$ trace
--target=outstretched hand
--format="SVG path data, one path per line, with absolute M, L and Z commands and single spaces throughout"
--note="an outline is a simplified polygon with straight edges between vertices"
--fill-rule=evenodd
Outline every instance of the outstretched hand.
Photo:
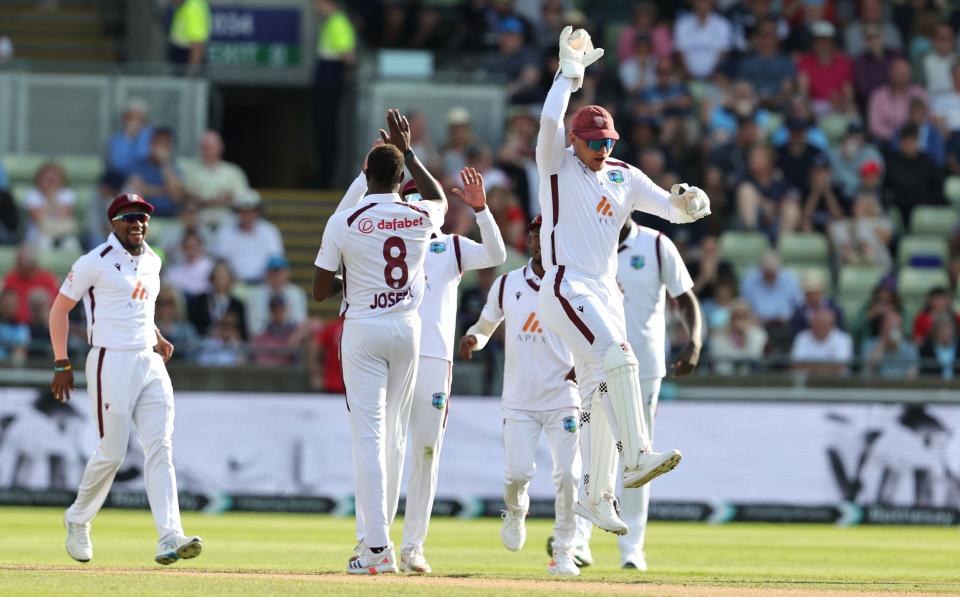
M 459 343 L 459 353 L 460 357 L 466 360 L 472 360 L 472 354 L 478 342 L 476 336 L 471 334 L 462 337 Z
M 684 376 L 694 371 L 698 365 L 700 357 L 701 347 L 693 342 L 687 344 L 673 364 L 672 368 L 675 376 Z
M 411 139 L 410 125 L 408 119 L 404 116 L 395 108 L 387 109 L 386 116 L 386 121 L 389 134 L 381 128 L 379 131 L 382 141 L 396 146 L 401 152 L 405 153 L 410 149 Z
M 460 172 L 460 177 L 463 183 L 463 189 L 453 187 L 452 192 L 463 200 L 465 203 L 476 211 L 482 211 L 486 206 L 486 198 L 483 183 L 483 178 L 481 173 L 474 168 L 470 167 L 464 167 Z

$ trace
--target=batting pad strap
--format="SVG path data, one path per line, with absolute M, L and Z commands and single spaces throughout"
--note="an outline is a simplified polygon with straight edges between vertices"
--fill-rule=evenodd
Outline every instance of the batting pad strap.
M 641 393 L 639 385 L 639 362 L 627 343 L 612 344 L 605 353 L 604 362 L 608 392 L 608 396 L 619 432 L 619 439 L 622 444 L 623 465 L 626 469 L 636 467 L 639 461 L 639 454 L 650 449 L 648 435 L 643 415 Z

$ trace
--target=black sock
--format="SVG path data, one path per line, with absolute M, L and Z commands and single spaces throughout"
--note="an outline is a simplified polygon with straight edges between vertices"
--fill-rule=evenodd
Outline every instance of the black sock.
M 370 549 L 372 553 L 378 554 L 382 553 L 386 548 L 388 546 L 385 546 L 381 547 L 371 547 Z

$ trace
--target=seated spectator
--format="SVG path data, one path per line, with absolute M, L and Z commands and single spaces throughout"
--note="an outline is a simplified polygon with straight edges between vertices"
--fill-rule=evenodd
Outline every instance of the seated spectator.
M 447 113 L 447 125 L 448 131 L 447 142 L 441 153 L 441 157 L 443 165 L 443 174 L 449 176 L 458 172 L 466 165 L 466 153 L 468 148 L 479 143 L 474 138 L 470 115 L 467 109 L 461 106 L 456 106 Z
M 867 160 L 862 163 L 859 170 L 860 176 L 859 183 L 855 191 L 856 195 L 869 194 L 880 199 L 884 196 L 883 183 L 883 165 L 877 161 L 871 160 Z
M 767 332 L 755 320 L 748 303 L 741 299 L 736 299 L 731 306 L 729 323 L 723 327 L 712 331 L 708 348 L 714 372 L 723 375 L 744 374 L 756 371 L 761 364 L 768 338 Z
M 440 172 L 442 167 L 438 150 L 429 131 L 428 122 L 426 116 L 423 112 L 415 110 L 407 110 L 406 114 L 410 125 L 411 147 L 423 164 L 427 166 L 428 170 L 432 172 Z
M 927 155 L 940 167 L 944 166 L 945 158 L 945 140 L 938 127 L 930 118 L 927 105 L 921 98 L 915 98 L 911 100 L 907 125 L 915 125 L 918 130 L 918 137 L 919 151 Z M 891 144 L 893 150 L 899 149 L 899 130 Z
M 19 209 L 10 190 L 8 177 L 3 167 L 2 161 L 0 161 L 0 244 L 14 244 L 16 241 L 16 236 L 20 220 Z
M 214 261 L 205 252 L 203 240 L 195 229 L 186 230 L 182 238 L 182 259 L 164 270 L 164 282 L 171 287 L 182 292 L 189 297 L 205 294 L 210 290 L 210 275 L 214 265 Z
M 78 223 L 74 213 L 76 194 L 68 185 L 66 174 L 62 167 L 53 162 L 48 162 L 39 168 L 34 178 L 34 187 L 29 190 L 23 200 L 24 207 L 29 217 L 25 239 L 41 249 L 54 249 L 61 248 L 79 251 L 80 245 L 77 234 Z
M 889 309 L 883 316 L 880 334 L 869 339 L 862 346 L 861 356 L 864 376 L 871 378 L 877 375 L 884 379 L 907 379 L 917 377 L 919 356 L 916 346 L 903 337 L 902 320 L 899 313 Z
M 240 324 L 240 333 L 242 338 L 246 339 L 246 312 L 244 304 L 233 295 L 234 277 L 229 265 L 226 261 L 222 260 L 216 262 L 210 274 L 211 290 L 205 294 L 192 297 L 187 301 L 187 308 L 188 318 L 200 335 L 206 336 L 212 327 L 229 313 L 233 315 L 235 320 Z
M 883 319 L 886 312 L 892 310 L 903 316 L 903 308 L 901 300 L 895 289 L 895 283 L 892 276 L 875 287 L 868 302 L 862 306 L 852 319 L 850 329 L 858 345 L 862 345 L 868 338 L 879 335 Z
M 759 320 L 765 325 L 772 323 L 785 323 L 790 321 L 796 309 L 803 302 L 803 296 L 795 275 L 790 271 L 782 269 L 779 255 L 773 250 L 769 250 L 762 257 L 760 267 L 751 269 L 745 276 L 741 284 L 741 295 L 747 302 Z
M 209 248 L 213 247 L 216 240 L 216 232 L 201 222 L 199 204 L 195 201 L 186 201 L 181 207 L 178 214 L 176 223 L 166 227 L 162 235 L 154 235 L 152 241 L 153 245 L 162 247 L 164 254 L 164 260 L 166 264 L 175 264 L 182 263 L 185 258 L 183 254 L 183 240 L 188 232 L 195 233 L 200 236 L 205 252 L 210 253 Z
M 637 96 L 656 83 L 656 66 L 658 59 L 653 53 L 651 40 L 648 34 L 639 34 L 634 43 L 634 52 L 632 56 L 620 62 L 618 69 L 619 81 L 625 92 L 630 96 Z
M 921 345 L 929 338 L 934 320 L 940 316 L 951 317 L 956 325 L 960 325 L 960 315 L 953 310 L 951 302 L 951 297 L 948 289 L 941 287 L 935 287 L 929 291 L 923 309 L 917 315 L 913 324 L 913 340 L 916 345 Z
M 868 42 L 867 38 L 871 29 L 875 29 L 879 32 L 885 48 L 900 51 L 903 45 L 899 31 L 892 21 L 883 17 L 883 3 L 879 0 L 860 0 L 860 17 L 847 25 L 844 38 L 845 47 L 847 52 L 852 55 L 858 55 L 865 51 Z
M 773 0 L 751 0 L 747 2 L 737 2 L 738 6 L 729 7 L 726 11 L 731 21 L 734 32 L 734 48 L 741 52 L 749 50 L 750 41 L 755 39 L 758 30 L 766 21 L 773 24 L 773 30 L 777 37 L 778 42 L 785 41 L 790 31 L 790 24 L 779 14 L 778 7 L 774 6 Z
M 340 341 L 343 329 L 344 319 L 339 317 L 321 325 L 316 329 L 312 340 L 307 347 L 307 363 L 310 374 L 310 387 L 314 390 L 337 394 L 343 394 L 345 389 L 340 358 Z
M 126 176 L 119 172 L 109 170 L 101 175 L 93 195 L 87 207 L 87 212 L 85 220 L 86 228 L 84 242 L 85 249 L 90 250 L 102 243 L 107 236 L 112 232 L 111 222 L 107 216 L 107 211 L 110 203 L 122 190 L 126 180 Z M 151 245 L 155 244 L 152 237 L 150 241 Z
M 720 178 L 727 192 L 732 191 L 738 183 L 744 179 L 748 173 L 749 154 L 758 141 L 759 137 L 759 130 L 753 114 L 737 115 L 737 130 L 732 140 L 717 147 L 713 150 L 710 156 L 709 168 Z
M 24 242 L 17 250 L 14 267 L 6 275 L 3 279 L 3 290 L 12 292 L 16 298 L 16 320 L 20 323 L 30 322 L 29 296 L 36 291 L 41 291 L 47 294 L 51 303 L 59 292 L 59 286 L 56 276 L 49 272 L 40 268 L 34 247 Z
M 298 326 L 306 322 L 307 318 L 307 296 L 303 288 L 290 282 L 290 274 L 289 263 L 285 257 L 279 255 L 269 258 L 265 283 L 250 289 L 246 297 L 247 321 L 250 338 L 259 335 L 266 327 L 272 315 L 269 307 L 273 298 L 278 296 L 284 298 L 283 311 L 287 318 L 283 323 Z
M 819 149 L 808 142 L 806 136 L 807 122 L 798 118 L 788 118 L 787 125 L 790 134 L 787 143 L 777 149 L 777 160 L 776 165 L 786 182 L 802 194 L 806 194 L 810 189 L 810 172 L 813 167 L 815 159 L 822 153 Z
M 30 335 L 30 343 L 27 357 L 48 360 L 53 360 L 53 352 L 50 340 L 49 319 L 49 314 L 53 301 L 49 293 L 44 289 L 36 288 L 29 295 L 27 300 L 30 318 L 28 324 Z
M 820 21 L 813 24 L 812 31 L 814 37 L 813 52 L 801 55 L 798 60 L 799 84 L 801 93 L 811 101 L 815 114 L 836 113 L 844 113 L 849 112 L 854 98 L 853 89 L 853 64 L 849 57 L 836 47 L 834 26 L 829 21 Z
M 539 123 L 536 116 L 528 109 L 518 109 L 508 119 L 504 142 L 497 152 L 497 165 L 505 172 L 512 182 L 512 188 L 525 214 L 525 222 L 533 218 L 532 214 L 540 211 L 537 197 L 539 180 L 535 160 L 535 148 Z
M 773 146 L 778 148 L 784 145 L 789 141 L 790 134 L 788 123 L 791 119 L 806 123 L 806 137 L 807 143 L 822 151 L 828 150 L 831 143 L 824 131 L 817 125 L 815 115 L 807 100 L 803 96 L 797 95 L 791 99 L 787 108 L 784 121 L 770 134 L 770 141 Z
M 873 92 L 889 82 L 890 68 L 894 60 L 900 57 L 899 51 L 884 46 L 882 30 L 876 25 L 869 25 L 864 28 L 866 43 L 865 52 L 858 54 L 850 54 L 856 57 L 853 68 L 854 86 L 857 103 L 861 110 L 865 108 Z
M 16 365 L 22 365 L 26 358 L 31 339 L 28 325 L 18 320 L 17 313 L 19 308 L 17 295 L 13 290 L 5 288 L 0 293 L 0 360 L 11 362 Z
M 933 42 L 933 49 L 922 57 L 922 74 L 926 84 L 926 90 L 934 100 L 940 93 L 947 93 L 953 91 L 952 68 L 959 58 L 956 49 L 956 38 L 952 26 L 946 22 L 939 22 L 936 27 L 936 31 Z
M 792 60 L 780 51 L 777 19 L 767 18 L 758 23 L 752 41 L 753 51 L 740 61 L 738 73 L 739 78 L 748 81 L 756 91 L 762 103 L 768 106 L 783 106 L 795 89 L 796 69 Z
M 656 77 L 655 84 L 647 88 L 640 96 L 635 108 L 634 116 L 660 120 L 663 125 L 662 119 L 688 116 L 693 105 L 693 101 L 686 86 L 679 77 L 672 59 L 665 58 L 658 61 L 655 69 Z
M 737 186 L 735 199 L 737 212 L 740 222 L 745 229 L 765 231 L 771 239 L 776 238 L 780 230 L 796 230 L 800 222 L 799 193 L 784 180 L 774 168 L 772 150 L 765 146 L 756 146 L 750 152 L 748 165 L 749 175 Z
M 177 360 L 192 360 L 195 355 L 200 339 L 195 327 L 184 317 L 185 309 L 182 297 L 172 286 L 164 284 L 160 288 L 157 296 L 156 305 L 155 322 L 162 335 L 176 347 L 172 359 Z
M 151 137 L 149 154 L 131 166 L 126 186 L 130 192 L 138 193 L 154 206 L 153 217 L 175 217 L 183 197 L 183 177 L 175 162 L 174 154 L 173 131 L 165 126 L 154 129 Z
M 958 370 L 958 345 L 955 319 L 941 313 L 931 322 L 931 332 L 921 347 L 920 352 L 921 374 L 939 376 L 949 381 L 954 378 Z
M 810 322 L 815 312 L 820 309 L 828 309 L 833 312 L 835 322 L 838 328 L 843 328 L 843 315 L 839 306 L 830 298 L 824 295 L 825 283 L 820 273 L 814 271 L 804 272 L 802 279 L 803 301 L 794 312 L 792 319 L 793 331 L 797 333 L 810 328 Z
M 948 91 L 943 91 L 934 97 L 931 108 L 935 119 L 939 122 L 942 129 L 948 131 L 951 135 L 960 133 L 960 62 L 956 62 L 951 68 L 952 87 Z
M 212 325 L 207 336 L 201 340 L 196 359 L 199 364 L 206 366 L 236 367 L 245 363 L 246 357 L 242 337 L 242 325 L 236 313 L 227 312 L 219 321 Z
M 942 176 L 941 171 L 929 156 L 920 152 L 919 145 L 919 131 L 916 125 L 908 124 L 901 131 L 899 149 L 888 157 L 887 171 L 884 180 L 884 198 L 886 203 L 898 209 L 905 225 L 910 222 L 910 215 L 915 204 L 937 205 L 944 204 Z
M 632 20 L 620 33 L 617 46 L 617 60 L 621 63 L 634 55 L 634 46 L 639 35 L 647 35 L 651 41 L 654 54 L 658 59 L 670 56 L 673 52 L 673 47 L 670 28 L 657 22 L 658 11 L 655 3 L 647 0 L 643 0 L 633 4 Z M 550 43 L 554 42 L 556 38 L 551 38 Z
M 501 75 L 507 78 L 506 93 L 510 103 L 519 104 L 541 102 L 539 84 L 540 77 L 539 70 L 540 60 L 535 52 L 525 46 L 523 22 L 513 16 L 500 20 L 497 28 L 498 52 L 487 59 L 484 66 L 485 72 Z
M 702 304 L 703 317 L 708 329 L 721 329 L 728 325 L 733 304 L 738 298 L 738 291 L 735 277 L 725 277 L 718 280 L 711 292 L 703 299 Z
M 909 107 L 911 99 L 918 98 L 927 101 L 926 91 L 911 82 L 911 68 L 909 62 L 901 57 L 893 61 L 890 66 L 889 83 L 875 90 L 870 97 L 867 108 L 868 126 L 869 131 L 878 143 L 890 142 L 897 130 L 906 124 L 909 114 Z
M 200 160 L 189 167 L 185 173 L 184 189 L 189 199 L 198 201 L 206 221 L 212 221 L 218 224 L 222 223 L 229 214 L 228 210 L 234 199 L 249 190 L 249 184 L 245 173 L 235 164 L 222 159 L 224 149 L 223 140 L 218 132 L 207 129 L 200 138 L 199 147 Z
M 150 153 L 150 147 L 153 130 L 147 123 L 148 119 L 149 106 L 142 98 L 132 97 L 127 100 L 121 115 L 121 130 L 113 134 L 109 141 L 107 160 L 107 169 L 116 172 L 125 177 L 130 174 L 135 164 L 148 158 Z
M 860 187 L 861 173 L 861 167 L 868 161 L 876 162 L 882 169 L 883 159 L 879 150 L 871 143 L 865 141 L 863 125 L 859 122 L 855 121 L 849 124 L 845 134 L 838 145 L 829 149 L 828 154 L 830 158 L 834 185 L 837 185 L 846 202 L 852 201 Z
M 808 1 L 797 1 L 785 3 L 782 8 L 782 14 L 789 21 L 790 29 L 786 43 L 787 50 L 792 54 L 811 51 L 814 41 L 813 27 L 821 21 L 833 21 L 835 18 L 831 0 L 810 0 Z
M 700 104 L 700 114 L 709 133 L 709 144 L 715 145 L 727 142 L 736 135 L 740 119 L 746 117 L 752 118 L 756 125 L 763 126 L 770 118 L 770 112 L 762 108 L 758 109 L 759 103 L 752 85 L 746 81 L 737 81 L 717 97 L 705 98 Z
M 875 195 L 869 192 L 858 194 L 853 204 L 851 217 L 832 221 L 828 227 L 828 232 L 836 259 L 839 265 L 863 265 L 878 266 L 887 271 L 893 263 L 890 247 L 892 236 L 892 222 L 882 211 Z
M 814 157 L 808 177 L 809 187 L 803 203 L 801 221 L 801 229 L 806 232 L 824 232 L 830 222 L 846 217 L 846 207 L 841 201 L 839 191 L 832 186 L 832 173 L 829 159 L 824 153 L 819 153 Z
M 713 0 L 691 0 L 692 12 L 685 12 L 678 17 L 674 25 L 673 39 L 684 69 L 692 78 L 702 80 L 709 79 L 721 64 L 726 56 L 733 48 L 733 32 L 731 24 L 727 18 L 714 11 Z
M 237 216 L 234 222 L 219 229 L 214 243 L 211 247 L 212 253 L 226 260 L 241 282 L 248 283 L 258 283 L 264 279 L 269 258 L 285 254 L 280 233 L 276 226 L 260 216 L 261 199 L 258 193 L 251 190 L 234 199 L 233 206 Z
M 810 328 L 799 333 L 794 341 L 790 356 L 793 370 L 813 374 L 842 375 L 847 373 L 853 360 L 853 345 L 850 335 L 836 327 L 833 311 L 828 308 L 819 308 L 810 317 Z
M 262 366 L 291 366 L 297 363 L 298 357 L 298 349 L 302 343 L 303 337 L 300 326 L 292 322 L 286 300 L 282 294 L 276 294 L 270 297 L 268 306 L 269 318 L 264 328 L 252 339 L 250 347 L 254 364 Z

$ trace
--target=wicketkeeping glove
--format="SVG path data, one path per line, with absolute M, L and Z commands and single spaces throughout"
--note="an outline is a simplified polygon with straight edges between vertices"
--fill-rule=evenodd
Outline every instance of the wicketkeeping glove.
M 674 184 L 671 189 L 670 202 L 679 212 L 684 223 L 693 222 L 711 214 L 709 198 L 702 190 L 694 186 L 688 186 L 684 184 Z
M 560 34 L 559 47 L 559 57 L 560 71 L 563 76 L 572 80 L 572 91 L 578 91 L 582 85 L 585 68 L 600 59 L 605 51 L 601 48 L 594 48 L 589 34 L 583 29 L 573 30 L 572 26 L 566 26 Z

